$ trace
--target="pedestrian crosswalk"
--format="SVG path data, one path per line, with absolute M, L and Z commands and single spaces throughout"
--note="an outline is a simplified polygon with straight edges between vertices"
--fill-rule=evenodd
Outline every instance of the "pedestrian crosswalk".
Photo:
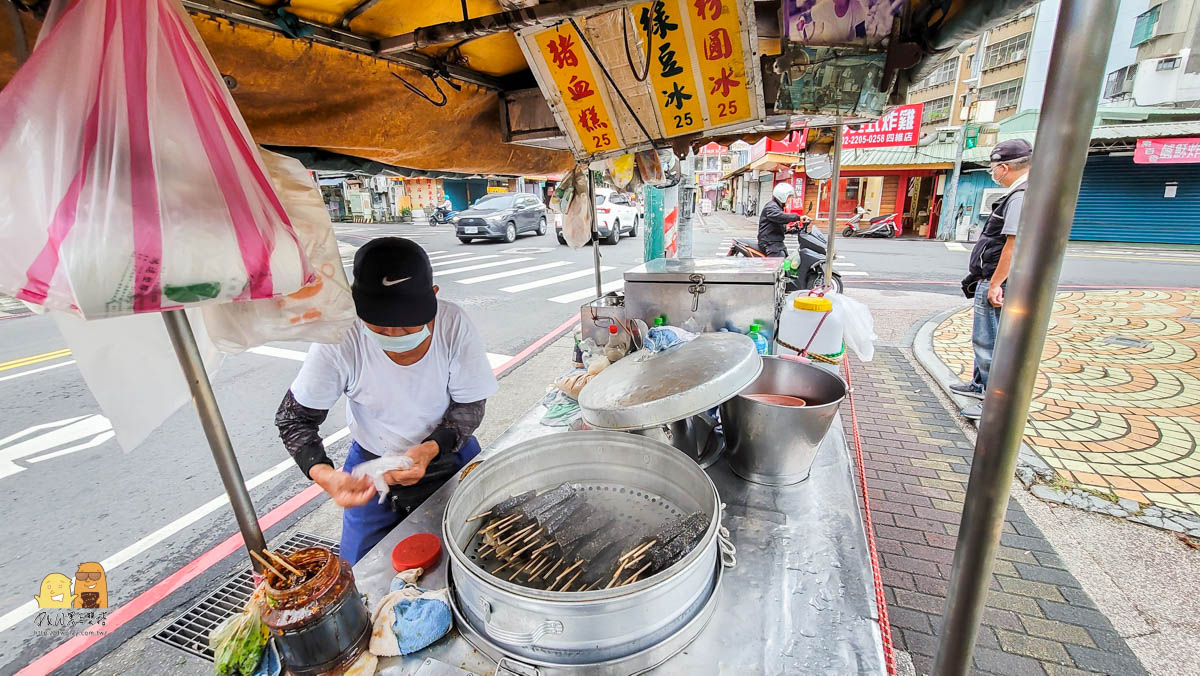
M 843 277 L 866 277 L 870 274 L 865 271 L 847 269 L 858 267 L 855 263 L 845 260 L 845 255 L 835 254 L 834 269 Z M 727 256 L 733 244 L 733 237 L 725 237 L 719 244 L 713 255 L 720 257 Z M 741 238 L 750 241 L 754 240 L 751 238 Z

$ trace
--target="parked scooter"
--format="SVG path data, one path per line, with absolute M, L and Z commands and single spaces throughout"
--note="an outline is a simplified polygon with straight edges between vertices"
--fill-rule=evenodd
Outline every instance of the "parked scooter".
M 434 212 L 430 220 L 431 226 L 450 224 L 458 212 L 451 209 L 443 209 L 442 207 L 438 207 Z
M 827 251 L 826 238 L 820 231 L 812 227 L 812 220 L 807 216 L 803 216 L 799 226 L 789 226 L 785 233 L 796 235 L 797 249 L 790 254 L 785 265 L 786 273 L 789 277 L 787 288 L 788 293 L 798 290 L 816 288 L 824 284 L 824 268 Z M 734 238 L 727 256 L 766 257 L 764 252 L 760 251 L 756 241 Z M 843 282 L 840 274 L 836 270 L 832 273 L 831 282 L 835 290 L 840 294 L 843 290 Z
M 847 223 L 842 232 L 843 237 L 857 236 L 862 237 L 880 237 L 891 238 L 899 235 L 899 227 L 897 223 L 898 214 L 894 213 L 869 219 L 868 223 L 864 226 L 860 225 L 862 218 L 868 213 L 863 207 L 857 207 L 855 215 Z

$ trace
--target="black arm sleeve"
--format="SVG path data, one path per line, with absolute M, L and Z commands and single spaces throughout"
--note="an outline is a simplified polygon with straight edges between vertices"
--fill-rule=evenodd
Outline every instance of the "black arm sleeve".
M 764 208 L 761 217 L 774 225 L 784 225 L 800 219 L 800 215 L 788 213 L 781 208 L 774 204 L 770 204 L 770 208 Z
M 461 403 L 452 401 L 439 425 L 425 440 L 437 442 L 440 454 L 457 452 L 480 424 L 484 416 L 486 399 L 470 403 Z
M 313 466 L 320 464 L 334 465 L 326 452 L 319 431 L 320 424 L 324 422 L 328 414 L 328 410 L 312 409 L 298 403 L 289 389 L 276 412 L 275 422 L 284 445 L 306 477 L 311 479 L 310 471 Z

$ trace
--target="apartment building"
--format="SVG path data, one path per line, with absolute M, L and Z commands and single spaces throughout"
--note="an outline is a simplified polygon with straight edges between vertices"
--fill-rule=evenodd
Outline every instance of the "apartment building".
M 1167 0 L 1159 2 L 1151 1 L 1147 9 L 1138 15 L 1134 21 L 1130 46 L 1137 49 L 1136 62 L 1109 72 L 1104 89 L 1105 101 L 1127 105 L 1173 107 L 1200 107 L 1200 0 Z
M 1029 51 L 1037 13 L 1036 8 L 1029 8 L 1013 15 L 1009 20 L 989 31 L 984 38 L 977 99 L 997 101 L 996 121 L 1003 120 L 1019 111 L 1028 62 Z M 939 127 L 959 124 L 959 113 L 965 101 L 974 61 L 978 57 L 979 45 L 975 43 L 963 53 L 952 49 L 929 75 L 909 87 L 908 103 L 924 103 L 921 130 L 922 134 L 931 133 Z

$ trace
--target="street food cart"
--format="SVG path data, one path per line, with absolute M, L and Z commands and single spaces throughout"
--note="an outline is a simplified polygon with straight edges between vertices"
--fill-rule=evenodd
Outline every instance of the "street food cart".
M 432 171 L 558 173 L 580 161 L 592 184 L 588 163 L 634 152 L 682 152 L 707 138 L 755 138 L 808 126 L 840 127 L 879 117 L 888 101 L 936 64 L 937 56 L 1028 2 L 936 1 L 785 2 L 777 14 L 770 3 L 734 2 L 437 1 L 415 8 L 371 0 L 343 4 L 319 0 L 259 4 L 240 0 L 183 0 L 256 139 L 300 154 L 391 163 L 413 176 Z M 892 670 L 880 584 L 873 576 L 845 433 L 834 419 L 804 482 L 785 486 L 754 485 L 732 475 L 726 462 L 675 468 L 717 491 L 708 503 L 719 554 L 689 619 L 635 653 L 606 658 L 599 672 L 630 673 L 660 666 L 663 673 L 796 672 L 875 673 Z M 1106 46 L 1115 20 L 1116 0 L 1064 0 L 1059 16 L 1023 227 L 1020 235 L 966 502 L 936 671 L 952 675 L 968 671 L 1016 456 L 1087 148 L 1087 127 L 1075 123 L 1094 114 Z M 565 617 L 551 617 L 534 627 L 490 626 L 486 599 L 459 614 L 456 631 L 403 663 L 416 668 L 427 656 L 480 673 L 550 673 L 587 663 L 587 654 L 567 661 L 513 653 L 569 633 Z M 263 538 L 185 314 L 173 309 L 163 312 L 246 544 L 253 551 L 264 551 Z M 478 473 L 534 448 L 543 458 L 574 435 L 611 450 L 631 447 L 627 462 L 650 456 L 695 462 L 654 438 L 617 432 L 571 432 L 564 438 L 546 436 L 531 413 L 487 449 Z M 354 568 L 361 591 L 381 594 L 391 577 L 389 547 L 411 532 L 459 533 L 448 512 L 466 478 L 449 482 Z M 0 83 L 26 59 L 48 5 L 21 0 L 6 10 Z M 430 569 L 422 585 L 463 588 L 445 560 Z M 608 593 L 593 591 L 556 606 L 610 601 Z M 838 182 L 841 134 L 834 133 L 832 183 Z M 653 576 L 629 585 L 631 595 L 655 587 Z M 828 255 L 832 262 L 835 214 L 831 213 Z M 584 222 L 595 222 L 590 189 Z

